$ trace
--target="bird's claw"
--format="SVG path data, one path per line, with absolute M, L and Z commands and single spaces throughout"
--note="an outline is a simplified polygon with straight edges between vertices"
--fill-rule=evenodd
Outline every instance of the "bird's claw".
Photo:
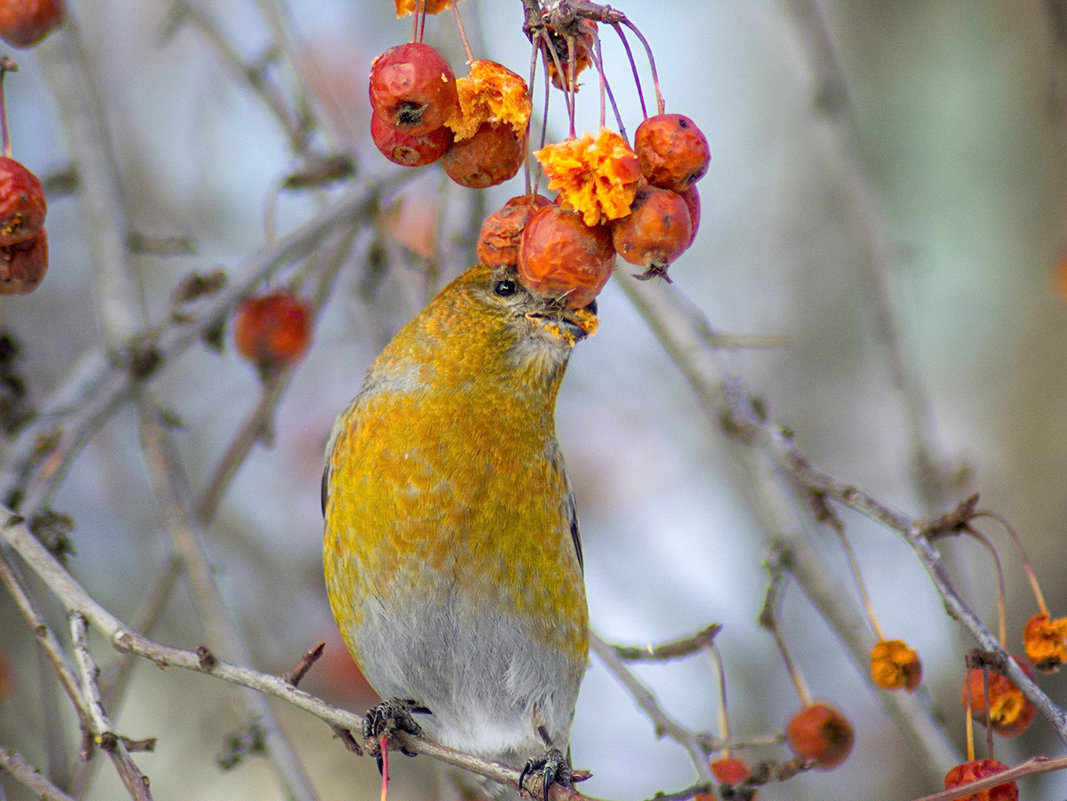
M 391 698 L 375 705 L 368 710 L 363 720 L 362 733 L 365 741 L 375 743 L 397 731 L 417 736 L 422 736 L 422 730 L 413 717 L 413 713 L 429 713 L 428 709 L 409 699 Z M 379 752 L 376 756 L 380 772 L 382 769 L 382 758 Z M 400 749 L 406 756 L 413 756 L 413 753 Z
M 521 770 L 518 784 L 520 792 L 524 789 L 524 783 L 527 776 L 539 773 L 542 781 L 543 791 L 543 801 L 548 801 L 549 791 L 552 784 L 558 784 L 564 787 L 572 787 L 572 771 L 567 759 L 560 750 L 550 747 L 540 756 L 529 759 Z

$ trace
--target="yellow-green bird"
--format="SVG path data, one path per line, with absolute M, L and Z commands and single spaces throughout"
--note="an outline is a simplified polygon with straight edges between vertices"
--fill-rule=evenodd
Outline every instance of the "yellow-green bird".
M 581 545 L 573 495 L 555 435 L 555 401 L 573 345 L 596 330 L 595 306 L 574 310 L 528 292 L 518 280 L 477 264 L 449 284 L 395 336 L 369 368 L 359 393 L 336 421 L 328 444 L 323 485 L 325 578 L 330 603 L 342 634 L 369 683 L 383 699 L 402 699 L 431 713 L 419 718 L 430 738 L 457 749 L 566 782 L 570 772 L 559 752 L 565 753 L 588 652 L 588 616 L 583 582 Z

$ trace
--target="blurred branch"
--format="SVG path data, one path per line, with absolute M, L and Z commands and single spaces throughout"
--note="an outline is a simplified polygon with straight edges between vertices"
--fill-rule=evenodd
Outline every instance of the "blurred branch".
M 172 359 L 223 326 L 239 302 L 275 270 L 310 253 L 332 232 L 368 218 L 384 186 L 358 186 L 336 200 L 325 210 L 270 245 L 248 257 L 238 270 L 241 280 L 223 292 L 202 301 L 195 320 L 166 320 L 159 328 L 139 337 L 159 360 L 149 376 L 136 373 L 129 362 L 116 365 L 94 350 L 84 354 L 64 383 L 42 402 L 38 415 L 20 431 L 0 462 L 0 487 L 8 505 L 16 505 L 29 516 L 46 502 L 83 446 L 123 401 L 129 399 L 144 380 L 159 373 Z
M 793 482 L 783 473 L 774 449 L 766 446 L 765 438 L 778 429 L 767 417 L 761 401 L 753 398 L 746 388 L 721 365 L 721 355 L 705 336 L 710 327 L 703 315 L 675 285 L 639 282 L 621 273 L 619 283 L 688 380 L 711 419 L 722 427 L 738 445 L 737 461 L 745 473 L 745 485 L 750 488 L 756 508 L 773 546 L 788 554 L 788 568 L 838 636 L 860 673 L 869 681 L 867 666 L 873 639 L 847 588 L 811 548 L 804 535 L 805 521 L 798 513 Z M 880 691 L 877 695 L 913 747 L 932 780 L 940 781 L 950 766 L 960 761 L 945 733 L 913 697 Z
M 67 142 L 70 159 L 78 178 L 77 185 L 89 257 L 94 273 L 93 284 L 107 352 L 113 358 L 119 358 L 122 349 L 143 325 L 141 297 L 127 249 L 129 222 L 123 200 L 121 181 L 105 116 L 106 107 L 93 82 L 94 71 L 85 51 L 76 19 L 68 12 L 66 22 L 35 49 L 55 102 Z
M 262 100 L 273 115 L 288 138 L 290 149 L 295 153 L 303 153 L 307 148 L 311 127 L 306 104 L 300 102 L 297 109 L 292 108 L 288 99 L 269 76 L 268 68 L 270 61 L 258 64 L 247 63 L 237 51 L 210 14 L 187 0 L 172 0 L 170 27 L 175 27 L 186 22 L 195 29 L 215 51 L 225 69 L 237 83 L 243 85 Z
M 205 524 L 213 520 L 223 497 L 239 468 L 258 441 L 269 438 L 270 422 L 278 403 L 298 365 L 290 365 L 267 375 L 263 381 L 261 398 L 238 429 L 216 468 L 205 484 L 204 488 L 195 505 L 196 519 Z M 311 300 L 313 331 L 339 271 L 348 257 L 359 229 L 354 226 L 346 231 L 335 235 L 331 241 L 325 244 L 316 255 L 326 264 L 314 264 L 309 271 L 319 273 L 319 279 Z
M 791 14 L 799 38 L 806 49 L 816 85 L 816 107 L 830 119 L 834 163 L 844 168 L 844 188 L 867 250 L 875 333 L 882 350 L 892 385 L 901 400 L 914 470 L 911 484 L 927 515 L 944 507 L 961 489 L 962 474 L 942 452 L 938 443 L 934 413 L 918 370 L 908 353 L 893 300 L 892 277 L 895 255 L 873 188 L 874 184 L 862 152 L 861 140 L 845 77 L 816 0 L 791 0 L 784 4 Z
M 174 444 L 161 420 L 157 405 L 146 395 L 141 404 L 142 448 L 162 514 L 191 585 L 199 618 L 202 622 L 212 651 L 218 653 L 232 653 L 239 663 L 251 663 L 250 651 L 241 632 L 225 603 L 205 553 L 203 532 L 196 523 L 192 508 L 191 493 Z M 266 747 L 290 797 L 303 801 L 310 801 L 316 797 L 311 782 L 263 695 L 257 692 L 243 691 L 242 700 L 250 718 L 256 719 L 263 732 Z
M 40 801 L 76 801 L 53 784 L 31 765 L 17 752 L 0 746 L 0 772 L 6 772 L 33 792 Z

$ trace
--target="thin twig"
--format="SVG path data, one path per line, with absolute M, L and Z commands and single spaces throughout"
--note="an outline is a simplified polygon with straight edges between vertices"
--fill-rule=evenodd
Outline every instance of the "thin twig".
M 123 739 L 117 735 L 103 706 L 97 681 L 99 671 L 88 641 L 88 624 L 86 618 L 78 611 L 69 612 L 69 617 L 74 654 L 80 680 L 81 692 L 86 701 L 91 726 L 87 733 L 95 744 L 108 754 L 130 796 L 137 801 L 151 801 L 147 780 L 130 755 Z
M 722 747 L 711 733 L 694 733 L 672 718 L 662 707 L 654 695 L 634 674 L 626 665 L 614 647 L 607 643 L 594 633 L 590 634 L 590 647 L 624 688 L 628 691 L 639 708 L 652 720 L 657 737 L 669 737 L 686 749 L 702 782 L 713 780 L 707 758 L 708 754 Z
M 693 635 L 657 645 L 635 646 L 611 645 L 621 659 L 628 662 L 651 661 L 661 662 L 688 656 L 708 648 L 722 627 L 721 624 L 713 623 Z
M 0 772 L 6 772 L 29 789 L 42 801 L 76 801 L 53 784 L 16 751 L 0 746 Z

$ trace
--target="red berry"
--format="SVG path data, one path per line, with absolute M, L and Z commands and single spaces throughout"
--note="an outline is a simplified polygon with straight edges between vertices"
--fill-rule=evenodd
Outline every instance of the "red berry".
M 501 209 L 488 216 L 482 225 L 477 244 L 477 256 L 482 263 L 494 269 L 517 265 L 519 248 L 524 229 L 532 216 L 538 209 L 551 203 L 549 199 L 539 194 L 512 197 Z
M 833 768 L 844 762 L 851 750 L 854 740 L 854 733 L 851 725 L 842 713 L 826 704 L 818 703 L 806 707 L 792 717 L 787 726 L 786 735 L 789 746 L 799 756 L 813 760 L 816 768 L 825 770 Z
M 29 239 L 43 226 L 46 214 L 47 206 L 41 183 L 37 177 L 18 162 L 6 157 L 0 157 L 0 246 L 9 246 Z
M 496 185 L 515 176 L 522 164 L 524 156 L 523 139 L 518 137 L 510 124 L 483 123 L 472 137 L 455 143 L 442 159 L 445 171 L 456 183 L 471 188 L 484 188 Z
M 736 785 L 751 775 L 751 768 L 743 760 L 733 757 L 726 757 L 711 762 L 710 767 L 713 775 L 720 782 Z
M 237 312 L 234 332 L 236 348 L 241 355 L 262 368 L 281 367 L 291 364 L 302 356 L 310 344 L 311 331 L 309 310 L 303 301 L 286 292 L 277 292 L 258 297 L 247 299 Z
M 436 49 L 421 43 L 408 43 L 390 48 L 375 59 L 371 68 L 369 94 L 372 107 L 387 125 L 413 135 L 426 134 L 443 126 L 446 119 L 458 111 L 459 105 L 455 77 L 446 59 Z
M 424 166 L 440 159 L 448 150 L 452 144 L 452 132 L 443 126 L 425 134 L 416 135 L 391 127 L 381 117 L 376 110 L 372 115 L 370 128 L 372 139 L 379 150 L 387 159 L 399 165 L 411 167 Z
M 946 791 L 1007 770 L 1007 766 L 995 759 L 982 759 L 963 763 L 952 768 L 947 774 L 944 782 Z M 962 798 L 956 801 L 1018 801 L 1019 795 L 1017 784 L 1014 781 L 992 787 Z
M 0 246 L 0 295 L 19 295 L 31 293 L 43 280 L 48 268 L 48 252 L 46 230 L 42 227 L 27 240 L 8 246 Z
M 629 263 L 645 267 L 654 267 L 660 272 L 687 248 L 692 238 L 692 230 L 687 203 L 678 193 L 652 186 L 644 186 L 637 191 L 629 215 L 613 222 L 612 227 L 613 244 L 617 253 Z
M 710 151 L 706 138 L 690 118 L 679 114 L 661 114 L 644 120 L 637 128 L 634 138 L 634 150 L 638 157 L 641 173 L 652 185 L 680 192 L 692 185 L 706 173 L 710 160 Z
M 52 30 L 60 25 L 64 19 L 65 11 L 62 0 L 0 0 L 0 38 L 13 47 L 22 48 L 31 47 L 42 39 Z
M 564 297 L 569 308 L 583 308 L 593 301 L 610 278 L 615 258 L 609 230 L 601 225 L 590 227 L 585 225 L 580 214 L 552 204 L 538 209 L 527 223 L 521 240 L 518 259 L 518 272 L 524 284 L 531 290 L 542 295 Z
M 695 240 L 699 228 L 701 216 L 701 199 L 697 188 L 694 184 L 679 194 L 685 202 L 689 213 L 691 228 L 691 233 L 687 248 L 691 246 Z

